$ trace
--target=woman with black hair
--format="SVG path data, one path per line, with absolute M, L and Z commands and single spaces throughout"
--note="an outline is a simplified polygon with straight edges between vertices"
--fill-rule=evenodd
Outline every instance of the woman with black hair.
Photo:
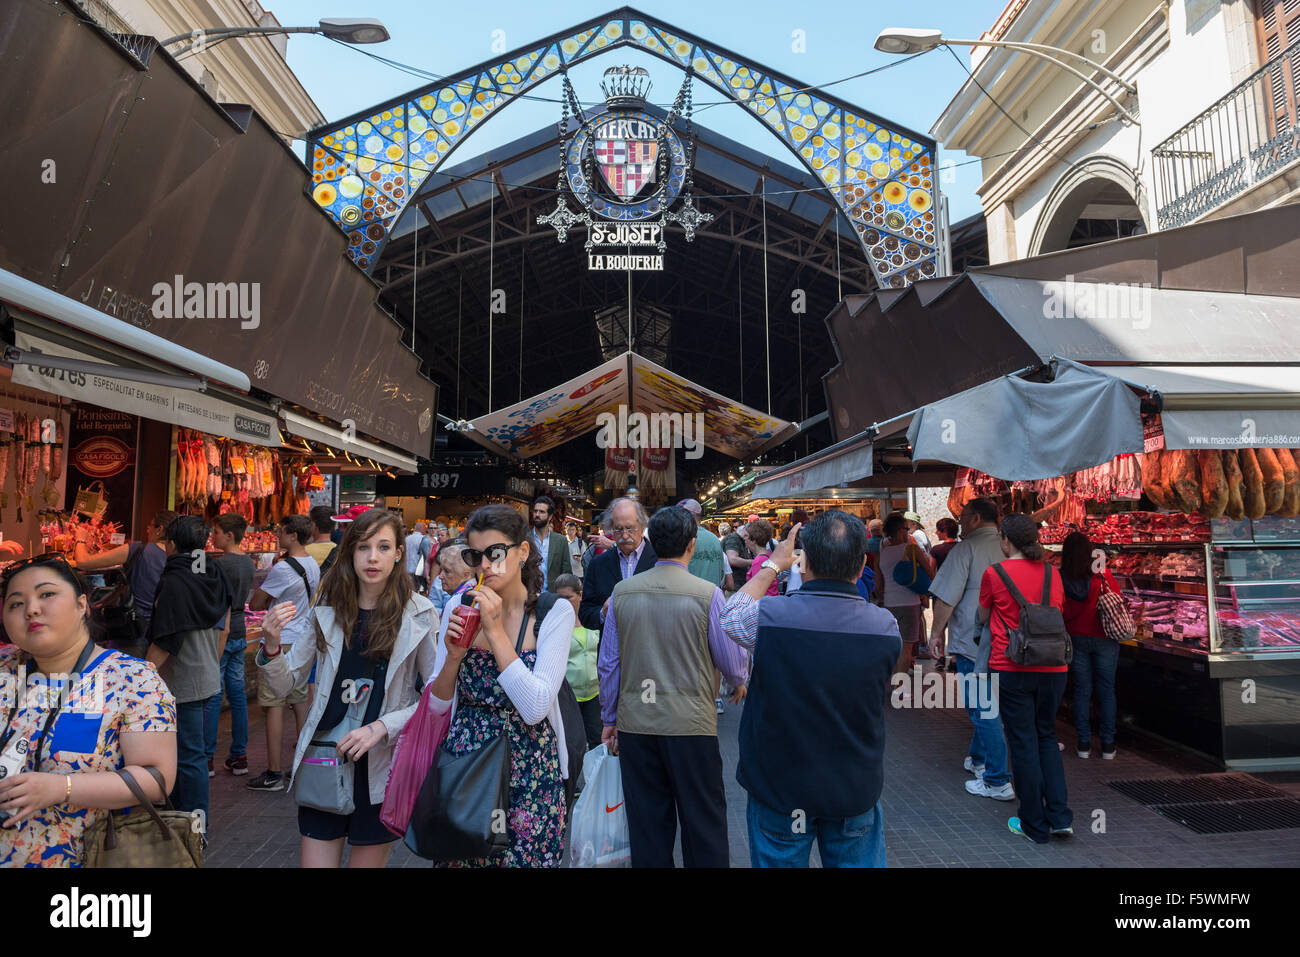
M 1094 689 L 1098 700 L 1101 754 L 1103 759 L 1114 759 L 1117 710 L 1115 679 L 1118 658 L 1118 642 L 1106 637 L 1097 604 L 1104 590 L 1120 595 L 1120 587 L 1104 564 L 1104 553 L 1094 556 L 1092 545 L 1084 533 L 1073 532 L 1064 539 L 1061 556 L 1061 571 L 1065 595 L 1064 619 L 1073 647 L 1073 656 L 1069 668 L 1074 690 L 1073 710 L 1077 737 L 1077 757 L 1087 759 L 1091 749 L 1090 708 Z
M 564 780 L 579 769 L 569 768 L 557 696 L 565 675 L 576 616 L 569 602 L 556 602 L 538 629 L 533 611 L 542 582 L 539 555 L 531 548 L 529 530 L 523 518 L 507 505 L 487 505 L 473 512 L 466 527 L 467 548 L 461 554 L 466 564 L 483 574 L 482 585 L 464 593 L 465 603 L 477 600 L 482 621 L 468 649 L 457 646 L 463 620 L 453 612 L 438 644 L 431 704 L 440 713 L 453 712 L 444 748 L 456 756 L 472 752 L 504 733 L 509 736 L 511 756 L 510 805 L 507 814 L 510 842 L 507 851 L 492 857 L 460 861 L 448 866 L 487 867 L 558 867 L 562 858 L 566 808 Z
M 348 524 L 333 564 L 321 581 L 317 604 L 307 614 L 315 641 L 304 636 L 286 646 L 280 645 L 283 629 L 299 614 L 292 601 L 274 606 L 263 621 L 264 642 L 257 659 L 260 675 L 275 695 L 285 694 L 315 666 L 319 685 L 299 735 L 291 772 L 297 792 L 302 866 L 335 868 L 341 865 L 345 841 L 351 848 L 349 868 L 384 867 L 396 837 L 379 819 L 397 738 L 419 704 L 419 678 L 434 672 L 434 634 L 438 621 L 432 602 L 414 591 L 412 577 L 406 570 L 400 515 L 371 508 Z M 330 776 L 341 761 L 353 763 L 344 780 L 350 785 L 352 810 L 326 810 L 313 800 L 313 782 L 301 775 Z M 315 740 L 335 743 L 328 754 L 307 755 Z
M 222 627 L 231 604 L 230 584 L 215 561 L 209 561 L 204 550 L 211 530 L 200 516 L 180 516 L 169 524 L 166 564 L 158 586 L 150 627 L 147 660 L 156 666 L 177 702 L 178 764 L 174 801 L 178 810 L 208 812 L 209 781 L 204 720 L 212 698 L 219 698 L 222 691 L 220 667 Z
M 1010 755 L 1015 789 L 1020 800 L 1019 815 L 1008 820 L 1009 830 L 1040 844 L 1049 842 L 1049 835 L 1067 836 L 1073 834 L 1065 777 L 1056 732 L 1056 716 L 1067 681 L 1067 665 L 1031 666 L 1017 664 L 1007 657 L 1008 632 L 1020 624 L 1020 605 L 997 570 L 1002 569 L 1028 603 L 1042 602 L 1046 577 L 1049 604 L 1063 610 L 1065 598 L 1060 576 L 1046 563 L 1035 520 L 1023 514 L 1011 514 L 1002 519 L 1000 543 L 1005 560 L 987 568 L 982 576 L 977 621 L 989 624 L 991 637 L 989 668 L 996 682 L 998 704 Z
M 151 663 L 100 647 L 92 639 L 89 600 L 85 583 L 60 555 L 45 555 L 11 565 L 0 579 L 6 640 L 13 643 L 0 645 L 0 683 L 12 692 L 0 705 L 0 760 L 7 772 L 0 782 L 0 867 L 77 867 L 82 862 L 85 833 L 111 809 L 133 806 L 137 800 L 116 771 L 130 772 L 149 798 L 160 800 L 176 775 L 175 701 Z M 161 788 L 149 770 L 156 769 L 164 782 Z

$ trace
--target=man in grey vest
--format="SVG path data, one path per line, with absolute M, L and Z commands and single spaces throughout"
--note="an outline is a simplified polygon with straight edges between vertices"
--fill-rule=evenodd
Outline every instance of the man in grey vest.
M 598 665 L 604 743 L 619 756 L 629 828 L 631 866 L 671 868 L 678 819 L 681 823 L 683 860 L 686 867 L 727 867 L 729 863 L 726 810 L 714 699 L 714 667 L 720 670 L 735 691 L 731 700 L 738 703 L 745 697 L 746 657 L 744 650 L 724 635 L 718 618 L 726 602 L 719 587 L 690 574 L 687 568 L 694 553 L 697 527 L 693 514 L 683 508 L 665 507 L 648 522 L 650 545 L 658 558 L 653 568 L 619 581 L 613 590 L 601 640 Z

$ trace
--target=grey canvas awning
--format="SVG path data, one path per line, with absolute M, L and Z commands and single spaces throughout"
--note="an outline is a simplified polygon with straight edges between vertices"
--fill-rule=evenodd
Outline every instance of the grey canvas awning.
M 1159 394 L 1165 447 L 1171 449 L 1300 447 L 1300 366 L 1221 365 L 1217 366 L 1153 366 L 1107 367 L 1105 371 L 1138 388 Z
M 971 467 L 1006 480 L 1037 480 L 1093 467 L 1121 454 L 1143 451 L 1141 399 L 1123 380 L 1063 358 L 1051 362 L 1051 381 L 1031 381 L 1015 376 L 1002 377 L 917 410 L 908 432 L 913 462 L 936 461 Z

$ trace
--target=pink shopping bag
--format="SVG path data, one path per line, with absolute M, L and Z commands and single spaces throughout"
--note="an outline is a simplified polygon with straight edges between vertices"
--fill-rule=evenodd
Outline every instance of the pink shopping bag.
M 423 693 L 419 705 L 400 733 L 395 746 L 394 754 L 381 812 L 381 822 L 398 837 L 405 835 L 419 793 L 430 770 L 434 766 L 438 751 L 448 731 L 451 712 L 437 713 L 430 709 L 431 681 Z

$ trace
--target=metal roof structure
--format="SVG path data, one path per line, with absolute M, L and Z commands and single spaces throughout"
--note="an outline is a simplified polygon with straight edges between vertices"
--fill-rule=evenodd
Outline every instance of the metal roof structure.
M 549 389 L 631 348 L 706 388 L 779 418 L 799 422 L 826 408 L 819 379 L 835 359 L 824 318 L 845 294 L 871 292 L 877 285 L 849 224 L 813 176 L 696 124 L 695 183 L 698 205 L 716 217 L 687 244 L 679 226 L 668 227 L 664 272 L 640 272 L 628 273 L 588 271 L 581 235 L 562 245 L 535 217 L 554 204 L 561 142 L 553 125 L 427 177 L 401 218 L 371 272 L 429 376 L 444 385 L 443 409 L 453 419 L 473 419 Z M 600 450 L 576 442 L 548 454 L 572 475 L 599 467 Z M 696 464 L 704 474 L 729 461 L 712 451 Z M 504 292 L 505 312 L 488 319 L 492 289 Z M 629 296 L 635 321 L 630 345 L 626 334 Z M 791 457 L 807 446 L 802 440 L 783 453 Z M 765 251 L 769 313 L 764 314 Z M 771 405 L 768 396 L 768 358 L 771 362 Z M 813 445 L 827 437 L 822 425 Z

